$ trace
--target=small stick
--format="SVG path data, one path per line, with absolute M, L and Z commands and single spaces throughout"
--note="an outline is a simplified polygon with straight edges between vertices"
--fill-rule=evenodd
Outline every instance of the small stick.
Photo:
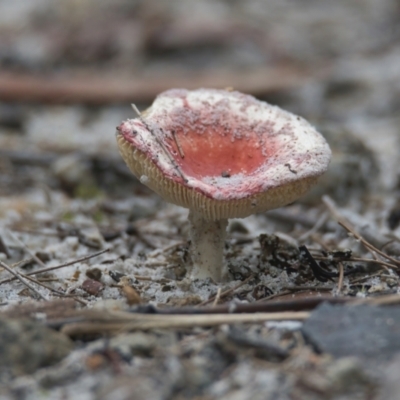
M 45 268 L 46 266 L 46 264 L 44 263 L 20 240 L 13 232 L 9 231 L 8 232 L 9 234 L 13 239 L 15 241 L 21 246 L 22 246 L 29 255 L 40 265 Z
M 336 207 L 334 202 L 329 196 L 325 195 L 322 199 L 324 203 L 328 208 L 333 215 L 337 220 L 339 225 L 349 232 L 358 240 L 369 250 L 378 254 L 384 258 L 393 262 L 396 266 L 400 266 L 400 261 L 386 254 L 374 246 L 362 237 L 349 223 L 339 212 Z
M 96 257 L 104 253 L 109 251 L 111 249 L 106 249 L 81 258 L 65 263 L 56 266 L 44 268 L 44 269 L 34 271 L 24 274 L 27 276 L 35 275 L 41 273 L 47 272 L 58 269 L 75 264 L 81 262 L 85 261 L 92 258 Z M 7 283 L 12 281 L 16 279 L 15 276 L 14 278 L 10 278 L 0 281 L 0 285 L 4 283 Z
M 147 257 L 150 258 L 154 258 L 161 254 L 173 249 L 181 245 L 185 244 L 185 242 L 183 241 L 177 241 L 179 242 L 175 242 L 161 249 L 157 249 L 147 254 Z
M 344 278 L 344 270 L 343 263 L 340 262 L 339 265 L 339 271 L 338 288 L 338 293 L 340 294 L 342 290 L 343 286 Z
M 163 142 L 144 120 L 144 119 L 140 117 L 140 119 L 147 129 L 155 139 L 177 172 L 184 182 L 188 183 L 188 180 L 183 173 L 173 157 L 171 155 L 167 148 Z
M 353 280 L 350 280 L 350 284 L 352 285 L 363 282 L 364 281 L 372 278 L 378 276 L 382 276 L 383 271 L 381 270 L 377 272 L 377 273 L 366 276 L 361 277 Z
M 176 136 L 176 135 L 175 131 L 172 131 L 172 135 L 177 147 L 179 153 L 182 159 L 185 157 L 183 150 L 179 142 L 177 137 Z
M 136 234 L 137 238 L 147 246 L 153 249 L 155 249 L 157 246 L 150 240 L 145 236 L 148 235 L 152 235 L 148 233 L 144 233 L 139 231 Z
M 161 267 L 166 267 L 170 264 L 168 262 L 164 261 L 151 261 L 145 260 L 147 261 L 137 261 L 137 265 L 138 263 L 139 265 L 151 268 L 154 267 L 154 268 Z
M 54 289 L 47 285 L 42 282 L 39 281 L 30 276 L 25 275 L 23 274 L 19 274 L 22 276 L 26 279 L 36 284 L 45 288 L 50 291 L 61 295 L 65 294 L 61 292 L 55 289 Z
M 145 305 L 138 305 L 127 314 L 116 311 L 81 310 L 72 315 L 69 313 L 65 317 L 61 312 L 59 317 L 48 321 L 48 325 L 59 328 L 68 323 L 73 322 L 83 322 L 89 319 L 98 322 L 115 318 L 119 320 L 129 321 L 136 318 L 141 315 L 163 315 L 167 318 L 172 318 L 176 315 L 204 315 L 208 316 L 212 314 L 224 315 L 241 314 L 276 313 L 302 311 L 311 311 L 324 302 L 331 304 L 359 304 L 360 299 L 356 299 L 352 297 L 315 296 L 291 300 L 277 301 L 262 303 L 234 303 L 219 305 L 212 307 L 203 307 L 189 306 L 177 307 L 157 308 L 149 304 Z
M 11 264 L 10 268 L 14 269 L 18 267 L 22 267 L 22 268 L 27 265 L 31 264 L 34 260 L 31 258 L 26 258 L 28 259 L 23 259 L 15 263 Z M 4 269 L 0 269 L 1 272 Z
M 173 281 L 172 279 L 164 278 L 154 278 L 145 276 L 133 275 L 134 278 L 138 280 L 155 282 L 156 283 L 167 283 Z
M 79 302 L 84 305 L 87 305 L 87 303 L 74 296 L 70 296 L 47 285 L 42 282 L 31 277 L 26 275 L 23 275 L 24 278 L 29 280 L 34 283 L 45 288 L 51 292 L 52 292 L 62 297 L 71 297 L 75 300 Z
M 397 269 L 400 265 L 400 260 L 398 260 L 384 253 L 367 241 L 360 235 L 349 225 L 340 221 L 339 220 L 338 224 L 348 231 L 357 239 L 368 249 L 372 251 L 372 255 L 375 256 L 374 252 L 375 253 L 379 254 L 380 256 L 389 260 L 396 264 Z
M 217 326 L 223 324 L 248 323 L 260 323 L 268 321 L 303 320 L 307 319 L 311 313 L 299 311 L 300 312 L 265 313 L 243 314 L 225 314 L 203 315 L 145 315 L 124 313 L 120 312 L 119 315 L 108 314 L 103 316 L 94 314 L 92 319 L 90 315 L 80 322 L 73 322 L 62 327 L 61 332 L 70 336 L 83 334 L 102 333 L 106 333 L 124 330 L 144 330 L 148 329 L 202 327 Z
M 220 294 L 220 299 L 221 299 L 227 296 L 249 282 L 249 281 L 255 276 L 251 275 L 250 276 L 240 283 L 232 288 L 231 288 Z M 209 299 L 202 302 L 197 305 L 199 306 L 203 306 L 212 303 L 215 299 L 218 294 L 218 291 L 217 294 Z
M 15 277 L 15 279 L 17 279 L 26 286 L 43 300 L 47 301 L 47 298 L 45 297 L 31 285 L 18 273 L 12 269 L 6 264 L 4 262 L 0 261 L 0 265 Z
M 89 305 L 88 304 L 87 302 L 81 299 L 74 295 L 70 294 L 65 294 L 65 293 L 61 295 L 57 293 L 54 293 L 54 296 L 56 296 L 64 298 L 70 298 L 80 303 L 85 306 Z
M 220 299 L 221 295 L 221 291 L 222 291 L 221 287 L 219 287 L 217 293 L 217 294 L 214 301 L 212 305 L 212 307 L 215 307 L 218 303 Z
M 382 266 L 385 270 L 391 269 L 395 269 L 398 268 L 394 265 L 381 260 L 372 259 L 364 258 L 352 257 L 344 261 L 349 262 L 361 262 L 378 264 Z M 313 257 L 317 260 L 327 261 L 331 261 L 333 260 L 328 257 L 326 257 L 317 255 L 313 255 Z
M 37 280 L 40 282 L 60 282 L 60 279 L 58 278 L 41 278 Z
M 13 228 L 13 231 L 21 233 L 25 233 L 29 234 L 45 236 L 52 237 L 59 237 L 59 233 L 57 232 L 43 232 L 39 230 L 31 229 Z
M 286 286 L 282 288 L 283 290 L 296 291 L 330 291 L 334 288 L 333 287 L 317 286 Z
M 131 103 L 131 107 L 133 110 L 138 116 L 139 117 L 141 117 L 141 113 L 137 107 L 134 103 Z
M 289 290 L 288 290 L 286 291 L 285 291 L 273 294 L 269 296 L 262 298 L 258 300 L 256 300 L 256 303 L 265 302 L 274 298 L 287 295 L 293 293 Z

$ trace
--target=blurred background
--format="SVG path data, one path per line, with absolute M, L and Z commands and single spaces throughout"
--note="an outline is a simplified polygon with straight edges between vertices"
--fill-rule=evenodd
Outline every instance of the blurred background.
M 334 152 L 331 168 L 318 187 L 302 203 L 317 204 L 322 193 L 328 193 L 342 205 L 351 204 L 358 208 L 364 207 L 367 201 L 390 194 L 391 207 L 395 207 L 399 189 L 400 111 L 400 0 L 184 0 L 156 1 L 152 0 L 0 0 L 0 217 L 24 212 L 32 206 L 65 205 L 72 199 L 95 200 L 95 210 L 87 206 L 100 220 L 116 203 L 110 199 L 123 199 L 135 194 L 138 215 L 146 215 L 148 202 L 139 205 L 137 199 L 150 197 L 149 192 L 135 181 L 119 157 L 114 136 L 115 127 L 124 119 L 135 116 L 129 105 L 134 102 L 140 110 L 147 108 L 159 92 L 173 87 L 196 88 L 200 87 L 235 88 L 299 114 L 311 121 L 328 140 Z

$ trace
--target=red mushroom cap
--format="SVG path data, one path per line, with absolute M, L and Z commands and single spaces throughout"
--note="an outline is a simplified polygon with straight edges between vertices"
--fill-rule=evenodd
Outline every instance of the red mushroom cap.
M 222 90 L 202 89 L 191 91 L 175 89 L 160 94 L 150 108 L 138 118 L 125 121 L 117 129 L 117 138 L 121 154 L 133 173 L 144 183 L 170 202 L 204 213 L 205 217 L 211 219 L 243 217 L 287 204 L 293 201 L 305 192 L 327 168 L 331 154 L 329 147 L 324 138 L 305 120 L 281 109 L 244 94 Z

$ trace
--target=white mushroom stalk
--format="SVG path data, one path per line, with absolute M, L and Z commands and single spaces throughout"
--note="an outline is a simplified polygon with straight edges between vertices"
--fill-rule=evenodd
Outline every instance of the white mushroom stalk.
M 277 107 L 240 93 L 221 90 L 203 89 L 192 91 L 177 89 L 160 94 L 151 107 L 138 118 L 125 121 L 117 129 L 117 139 L 122 156 L 135 176 L 169 202 L 188 208 L 191 227 L 191 255 L 193 263 L 191 278 L 220 280 L 223 274 L 223 251 L 227 221 L 230 218 L 240 218 L 288 204 L 306 192 L 327 169 L 331 154 L 329 147 L 323 137 L 305 120 Z
M 223 253 L 226 234 L 226 230 L 228 223 L 228 219 L 211 220 L 205 219 L 202 214 L 190 209 L 189 214 L 190 227 L 191 255 L 193 265 L 190 276 L 194 279 L 201 279 L 212 278 L 216 283 L 221 280 L 223 273 Z

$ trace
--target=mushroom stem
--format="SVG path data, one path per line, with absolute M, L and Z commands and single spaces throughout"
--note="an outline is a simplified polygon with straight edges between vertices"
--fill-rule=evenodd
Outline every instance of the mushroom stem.
M 226 228 L 228 223 L 228 219 L 212 220 L 205 219 L 200 213 L 190 209 L 189 214 L 190 228 L 191 248 L 190 250 L 193 266 L 191 273 L 191 278 L 196 279 L 202 279 L 211 278 L 216 282 L 220 282 L 223 274 L 223 252 L 226 234 Z

